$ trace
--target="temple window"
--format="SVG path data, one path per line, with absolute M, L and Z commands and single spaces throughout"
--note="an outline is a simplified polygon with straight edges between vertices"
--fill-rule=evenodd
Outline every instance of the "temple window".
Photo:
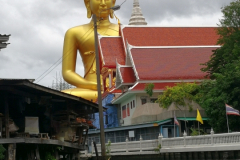
M 150 103 L 156 103 L 157 98 L 151 98 L 150 101 Z
M 147 103 L 147 99 L 145 98 L 141 98 L 141 103 L 142 105 Z

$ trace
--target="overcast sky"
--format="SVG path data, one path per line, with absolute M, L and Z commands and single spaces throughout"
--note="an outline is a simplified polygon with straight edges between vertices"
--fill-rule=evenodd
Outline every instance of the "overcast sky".
M 47 86 L 51 86 L 56 77 L 56 73 L 61 73 L 61 60 L 64 35 L 67 29 L 79 25 L 87 23 L 91 20 L 87 19 L 87 14 L 84 3 L 84 0 L 1 0 L 0 19 L 0 34 L 11 34 L 8 47 L 0 51 L 0 78 L 21 78 L 34 79 L 42 85 Z M 149 25 L 166 26 L 216 26 L 216 25 L 222 17 L 221 8 L 222 7 L 227 5 L 234 0 L 139 0 L 142 11 L 145 18 Z M 121 21 L 121 23 L 127 25 L 131 16 L 133 0 L 127 0 L 122 6 L 121 10 L 117 11 L 116 14 Z M 77 68 L 77 72 L 81 75 L 83 75 L 83 65 L 82 67 L 81 57 L 78 57 Z M 39 77 L 48 70 L 51 66 L 55 66 L 48 71 L 53 70 L 40 81 Z M 117 0 L 116 4 L 120 4 L 125 0 Z M 114 23 L 118 23 L 114 20 L 110 20 Z

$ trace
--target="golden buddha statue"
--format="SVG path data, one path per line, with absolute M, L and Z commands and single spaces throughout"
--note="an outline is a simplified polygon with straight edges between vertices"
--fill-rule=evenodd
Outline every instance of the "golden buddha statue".
M 96 63 L 94 41 L 94 24 L 93 19 L 89 23 L 71 28 L 66 32 L 64 40 L 63 54 L 62 69 L 62 74 L 65 81 L 77 87 L 71 89 L 61 91 L 67 93 L 68 93 L 94 102 L 97 98 L 97 84 L 96 67 Z M 107 36 L 119 36 L 119 26 L 116 24 L 112 24 L 109 20 L 109 15 L 112 19 L 114 16 L 113 10 L 109 9 L 115 5 L 116 0 L 84 0 L 87 11 L 87 17 L 91 18 L 94 13 L 97 18 L 97 30 L 100 35 Z M 79 51 L 82 58 L 83 63 L 85 71 L 84 78 L 75 72 L 76 65 L 77 51 Z

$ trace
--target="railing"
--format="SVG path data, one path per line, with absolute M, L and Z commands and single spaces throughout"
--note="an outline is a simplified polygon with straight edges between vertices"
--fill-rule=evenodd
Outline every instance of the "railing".
M 158 139 L 152 140 L 144 140 L 143 142 L 141 135 L 140 137 L 140 141 L 129 141 L 127 137 L 126 139 L 126 142 L 114 143 L 109 144 L 111 143 L 106 144 L 106 147 L 108 147 L 109 154 L 119 154 L 124 153 L 128 154 L 137 153 L 141 152 L 139 153 L 145 152 L 143 153 L 150 152 L 154 152 L 157 148 L 159 144 L 160 144 Z M 101 145 L 99 144 L 97 144 L 97 148 L 98 152 L 101 152 Z M 92 143 L 92 154 L 95 154 L 95 151 Z
M 116 143 L 111 143 L 110 145 L 106 144 L 108 148 L 109 154 L 115 155 L 118 154 L 135 154 L 133 153 L 140 154 L 148 153 L 152 154 L 156 154 L 156 151 L 159 152 L 159 145 L 161 145 L 161 151 L 165 151 L 164 152 L 168 150 L 168 152 L 174 149 L 184 149 L 186 152 L 190 147 L 192 151 L 192 147 L 198 148 L 202 148 L 202 152 L 204 150 L 208 151 L 209 147 L 214 147 L 216 150 L 216 147 L 226 146 L 225 149 L 228 150 L 229 146 L 239 146 L 239 150 L 240 148 L 240 132 L 232 133 L 218 134 L 214 134 L 214 130 L 211 130 L 211 134 L 207 135 L 193 136 L 187 136 L 185 132 L 184 131 L 183 137 L 171 138 L 165 138 L 160 134 L 158 138 L 159 139 L 151 140 L 143 140 L 141 136 L 140 137 L 140 141 L 129 141 L 127 137 L 126 142 Z M 101 152 L 101 146 L 102 145 L 98 144 L 97 145 L 98 152 Z M 94 149 L 92 144 L 92 154 L 96 154 L 95 153 Z M 223 149 L 225 148 L 220 148 Z
M 163 138 L 161 143 L 161 147 L 164 148 L 170 148 L 183 147 L 190 146 L 195 145 L 193 146 L 199 145 L 203 146 L 220 145 L 230 144 L 239 143 L 240 145 L 240 132 L 232 133 L 218 134 L 214 134 L 214 132 L 212 129 L 210 135 L 192 136 L 186 136 L 186 133 L 184 133 L 183 137 L 173 138 Z

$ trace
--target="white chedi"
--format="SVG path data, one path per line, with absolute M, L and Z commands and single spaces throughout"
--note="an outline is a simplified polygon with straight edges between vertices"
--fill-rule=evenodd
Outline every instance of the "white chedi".
M 134 0 L 132 13 L 131 16 L 130 20 L 129 21 L 129 25 L 147 25 L 147 22 L 146 22 L 141 10 L 139 3 L 139 0 Z

